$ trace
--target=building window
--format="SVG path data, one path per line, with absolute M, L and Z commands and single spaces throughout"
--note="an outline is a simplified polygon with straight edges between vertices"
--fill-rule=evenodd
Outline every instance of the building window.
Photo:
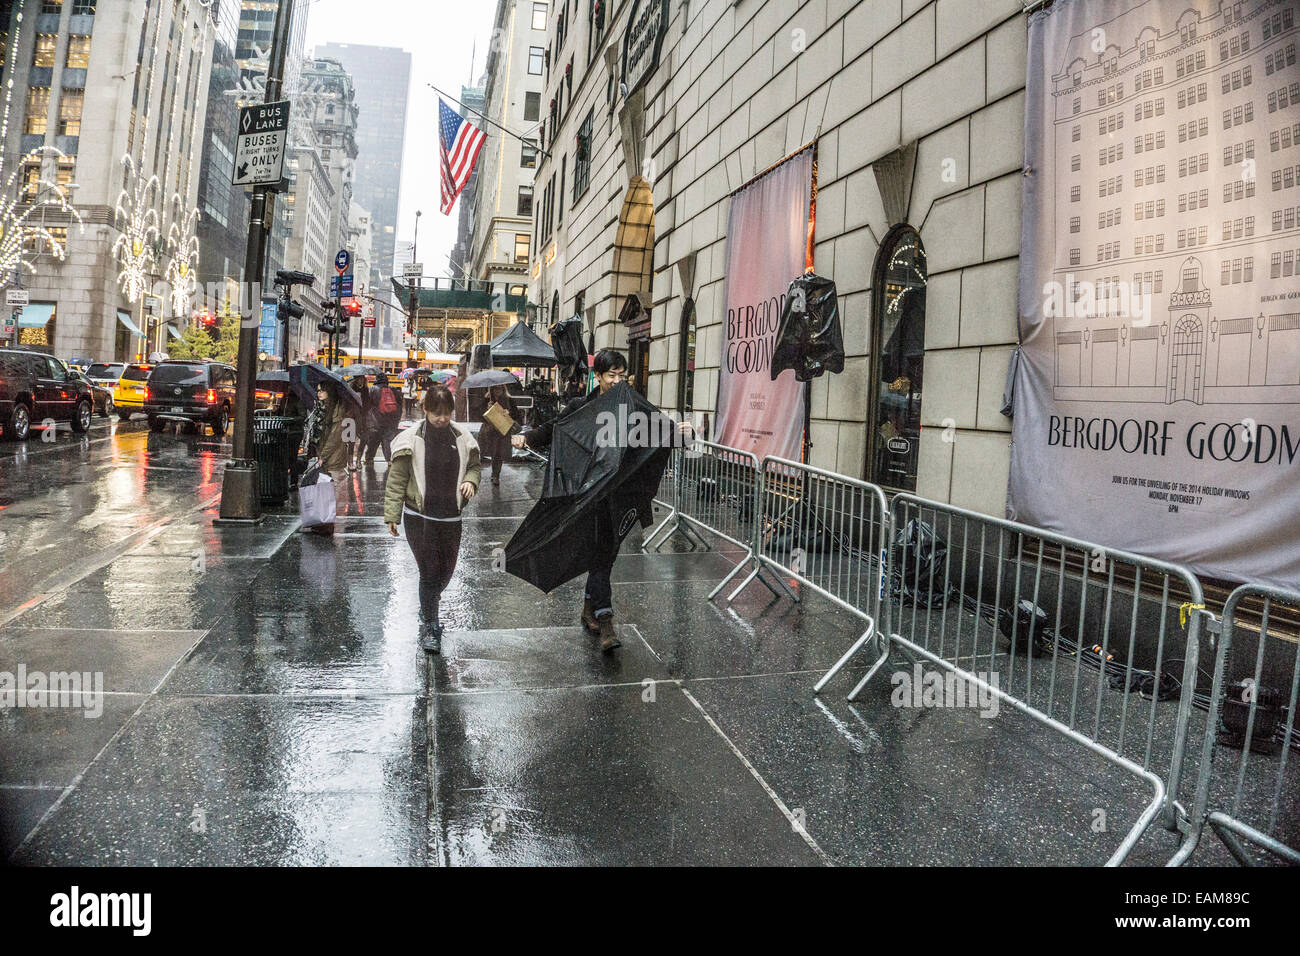
M 514 261 L 517 263 L 527 263 L 530 256 L 530 236 L 527 234 L 516 233 L 515 238 Z
M 47 127 L 47 114 L 50 101 L 50 87 L 29 87 L 27 96 L 25 133 L 41 135 L 45 134 Z
M 94 15 L 96 11 L 96 3 L 92 0 L 74 0 L 72 11 L 73 16 Z
M 88 69 L 91 39 L 90 35 L 74 34 L 69 37 L 66 60 L 66 68 L 71 69 Z
M 32 65 L 36 67 L 53 67 L 55 62 L 58 35 L 42 33 L 37 35 L 34 46 L 33 61 Z
M 62 0 L 43 0 L 41 12 L 47 14 L 60 14 L 62 9 Z
M 531 186 L 521 186 L 518 188 L 517 209 L 517 215 L 531 218 L 533 205 L 533 187 Z
M 886 236 L 876 260 L 874 289 L 875 336 L 870 415 L 868 426 L 869 479 L 878 484 L 913 492 L 916 488 L 920 433 L 927 269 L 925 253 L 918 232 L 908 224 L 900 224 Z
M 589 111 L 583 123 L 578 132 L 575 156 L 575 167 L 573 185 L 573 197 L 574 203 L 585 192 L 589 184 L 594 117 L 594 109 Z
M 531 25 L 533 30 L 546 31 L 547 9 L 547 4 L 543 3 L 534 3 L 532 13 L 532 21 Z
M 680 338 L 679 371 L 677 404 L 679 414 L 683 416 L 689 415 L 693 410 L 693 393 L 696 350 L 696 321 L 695 306 L 692 298 L 687 298 L 683 306 L 680 328 Z
M 22 177 L 21 202 L 30 203 L 34 201 L 40 189 L 41 166 L 38 162 L 25 164 L 22 171 Z
M 540 113 L 540 102 L 541 96 L 540 92 L 527 92 L 525 95 L 524 119 L 527 121 L 535 121 L 539 119 Z
M 541 75 L 543 71 L 543 60 L 544 52 L 541 47 L 530 46 L 528 58 L 528 73 L 531 75 Z
M 537 164 L 538 150 L 538 146 L 534 140 L 524 139 L 521 145 L 521 160 L 520 164 L 521 168 L 535 168 Z
M 84 89 L 63 89 L 60 106 L 58 136 L 79 136 L 84 97 Z

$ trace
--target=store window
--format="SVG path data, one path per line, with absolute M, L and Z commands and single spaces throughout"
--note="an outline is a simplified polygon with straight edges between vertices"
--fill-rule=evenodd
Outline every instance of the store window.
M 920 438 L 926 290 L 928 275 L 925 253 L 917 231 L 904 223 L 888 233 L 876 259 L 873 312 L 876 318 L 872 386 L 873 401 L 868 424 L 869 480 L 889 488 L 915 492 Z

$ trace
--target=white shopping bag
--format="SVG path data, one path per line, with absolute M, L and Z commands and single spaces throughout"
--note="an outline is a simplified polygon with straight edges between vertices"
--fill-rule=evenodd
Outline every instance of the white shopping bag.
M 327 473 L 319 472 L 315 482 L 308 484 L 301 484 L 299 488 L 299 504 L 302 528 L 309 528 L 334 523 L 337 514 L 334 484 Z

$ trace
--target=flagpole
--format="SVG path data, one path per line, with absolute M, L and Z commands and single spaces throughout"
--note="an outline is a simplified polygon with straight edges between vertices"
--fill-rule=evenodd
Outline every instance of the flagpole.
M 479 111 L 462 102 L 429 83 L 427 85 L 440 95 L 447 98 L 457 105 L 473 113 L 485 122 L 499 129 L 522 142 L 526 142 L 538 149 L 539 153 L 549 159 L 552 155 L 547 151 L 538 147 L 538 143 L 512 131 L 491 119 Z

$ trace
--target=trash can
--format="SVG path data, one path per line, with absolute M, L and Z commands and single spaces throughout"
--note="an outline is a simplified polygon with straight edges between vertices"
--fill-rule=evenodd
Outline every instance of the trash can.
M 296 419 L 282 416 L 256 415 L 254 419 L 254 453 L 258 466 L 261 503 L 272 505 L 283 505 L 288 501 L 290 490 L 290 469 L 296 456 L 300 425 Z

